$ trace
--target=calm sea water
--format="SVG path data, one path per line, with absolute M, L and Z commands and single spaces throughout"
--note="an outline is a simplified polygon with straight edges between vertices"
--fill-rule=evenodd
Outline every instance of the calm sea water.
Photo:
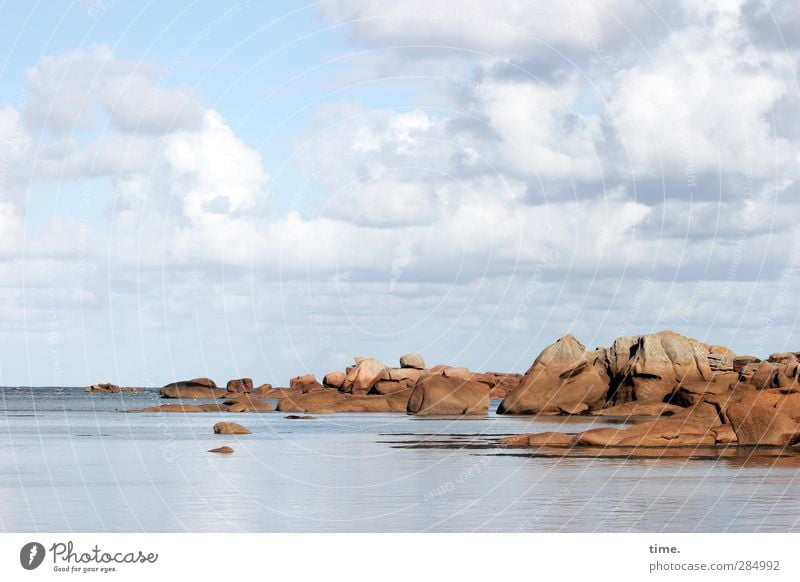
M 1 388 L 0 409 L 0 531 L 216 532 L 221 531 L 289 532 L 555 531 L 703 531 L 800 531 L 800 464 L 797 459 L 681 459 L 537 458 L 512 450 L 472 447 L 502 434 L 556 430 L 574 432 L 586 428 L 592 420 L 514 418 L 491 415 L 484 419 L 421 419 L 399 414 L 343 414 L 319 416 L 314 420 L 288 420 L 283 413 L 249 414 L 128 414 L 119 411 L 161 403 L 156 389 L 140 394 L 90 395 L 81 388 Z M 252 430 L 252 435 L 234 436 L 213 435 L 212 424 L 223 419 L 238 421 Z M 210 454 L 206 450 L 228 444 L 237 451 L 232 455 Z M 415 446 L 421 440 L 450 446 Z

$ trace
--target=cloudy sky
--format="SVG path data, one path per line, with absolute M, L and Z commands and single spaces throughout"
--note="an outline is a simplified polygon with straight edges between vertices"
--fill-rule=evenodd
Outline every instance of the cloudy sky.
M 800 9 L 794 1 L 589 1 L 576 4 L 547 0 L 446 0 L 287 2 L 173 2 L 86 1 L 0 4 L 0 385 L 79 385 L 101 381 L 154 386 L 182 377 L 210 376 L 220 381 L 241 376 L 283 385 L 295 374 L 341 369 L 357 354 L 395 362 L 401 354 L 419 350 L 430 363 L 449 363 L 479 370 L 524 371 L 543 346 L 572 331 L 589 347 L 609 344 L 615 336 L 669 329 L 757 355 L 799 347 L 800 174 Z

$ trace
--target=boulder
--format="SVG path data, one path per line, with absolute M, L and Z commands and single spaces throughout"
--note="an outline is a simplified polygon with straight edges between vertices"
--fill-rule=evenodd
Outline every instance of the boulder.
M 587 354 L 583 345 L 572 335 L 567 335 L 546 348 L 536 359 L 517 387 L 510 391 L 498 407 L 498 414 L 530 414 L 558 412 L 559 408 L 585 404 L 590 408 L 599 408 L 603 406 L 609 389 L 609 379 L 606 372 L 605 353 L 592 352 Z
M 469 369 L 462 367 L 455 367 L 447 365 L 436 365 L 428 370 L 426 375 L 440 375 L 451 378 L 466 380 L 470 380 L 471 373 L 470 373 Z
M 337 389 L 337 390 L 341 388 L 344 383 L 346 376 L 344 372 L 338 371 L 330 372 L 323 377 L 323 385 L 326 387 Z
M 712 373 L 708 361 L 708 351 L 701 343 L 671 331 L 664 331 L 640 336 L 628 365 L 626 376 L 632 388 L 633 399 L 646 402 L 663 401 L 679 384 L 712 380 Z
M 798 354 L 795 352 L 779 352 L 771 354 L 768 358 L 768 362 L 773 363 L 785 364 L 796 363 L 798 362 Z
M 290 379 L 289 386 L 290 389 L 301 389 L 304 385 L 309 384 L 313 384 L 317 382 L 315 375 L 311 373 L 299 376 Z
M 226 394 L 226 390 L 217 389 L 217 385 L 213 380 L 206 378 L 194 378 L 194 379 L 175 382 L 166 385 L 161 388 L 160 392 L 161 398 L 211 399 L 218 398 Z
M 733 362 L 733 371 L 739 373 L 743 368 L 749 364 L 756 363 L 760 362 L 760 359 L 754 356 L 746 355 L 736 356 Z
M 428 375 L 420 379 L 416 384 L 407 404 L 407 413 L 421 416 L 430 415 L 488 415 L 489 397 L 489 390 L 486 385 L 468 380 L 437 375 Z
M 230 454 L 234 452 L 234 449 L 228 446 L 223 446 L 221 447 L 215 448 L 208 451 L 209 452 L 225 454 Z
M 542 433 L 513 435 L 515 436 L 498 439 L 499 444 L 514 446 L 539 446 L 543 445 L 558 446 L 567 446 L 572 445 L 574 439 L 572 436 L 558 432 L 546 432 Z
M 745 400 L 731 405 L 726 410 L 726 415 L 735 434 L 739 445 L 788 446 L 800 441 L 800 427 L 796 421 L 787 415 L 766 403 Z
M 382 380 L 377 382 L 370 392 L 371 393 L 383 395 L 392 394 L 410 390 L 414 385 L 408 381 Z
M 708 359 L 709 367 L 712 372 L 734 372 L 734 361 L 736 357 L 736 353 L 724 346 L 711 346 L 708 352 Z
M 423 375 L 423 371 L 415 368 L 387 368 L 385 371 L 385 379 L 395 381 L 407 381 L 411 386 Z
M 215 434 L 251 434 L 251 431 L 245 427 L 239 424 L 231 422 L 219 422 L 214 425 L 213 430 Z
M 711 396 L 717 396 L 731 391 L 731 384 L 723 381 L 718 381 L 715 377 L 715 381 L 705 382 L 688 382 L 680 384 L 669 397 L 669 402 L 684 407 L 692 406 L 704 401 Z
M 346 375 L 341 389 L 343 392 L 355 394 L 367 394 L 374 385 L 380 380 L 384 379 L 386 372 L 386 367 L 384 363 L 372 358 L 357 358 L 357 363 Z
M 643 402 L 633 401 L 627 403 L 597 410 L 593 410 L 591 414 L 596 416 L 609 417 L 651 417 L 670 416 L 683 410 L 682 407 L 672 404 L 657 402 Z
M 422 357 L 419 353 L 410 353 L 412 354 L 407 354 L 400 357 L 400 368 L 409 368 L 421 370 L 425 369 L 425 363 Z
M 228 392 L 241 393 L 251 393 L 253 390 L 253 382 L 251 378 L 243 378 L 239 379 L 228 380 L 226 387 Z
M 272 392 L 273 386 L 269 382 L 264 384 L 260 385 L 253 390 L 252 394 L 255 396 L 263 397 L 263 396 Z

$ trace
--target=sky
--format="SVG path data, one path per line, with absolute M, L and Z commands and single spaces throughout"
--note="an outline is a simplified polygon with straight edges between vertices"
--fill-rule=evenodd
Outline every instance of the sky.
M 177 379 L 208 376 L 220 383 L 240 376 L 284 386 L 292 376 L 344 369 L 356 356 L 375 357 L 395 366 L 402 354 L 420 351 L 429 364 L 446 363 L 483 371 L 525 371 L 544 347 L 569 332 L 590 348 L 609 345 L 615 337 L 670 329 L 751 355 L 798 349 L 800 229 L 800 9 L 794 2 L 718 0 L 560 2 L 448 0 L 285 2 L 134 2 L 126 0 L 45 1 L 0 3 L 0 385 L 82 385 L 107 381 L 130 386 L 158 386 Z

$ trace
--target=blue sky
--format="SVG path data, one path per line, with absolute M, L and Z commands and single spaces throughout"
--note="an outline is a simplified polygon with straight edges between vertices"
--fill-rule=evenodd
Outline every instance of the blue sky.
M 608 344 L 619 335 L 671 329 L 757 355 L 796 347 L 796 265 L 800 252 L 794 222 L 798 201 L 798 51 L 792 10 L 769 1 L 652 3 L 610 0 L 567 6 L 555 1 L 503 3 L 410 0 L 400 6 L 371 1 L 138 3 L 108 0 L 0 4 L 0 274 L 0 382 L 7 384 L 83 384 L 96 381 L 159 385 L 179 377 L 209 375 L 220 381 L 242 375 L 283 385 L 294 374 L 342 369 L 357 354 L 393 362 L 405 352 L 422 351 L 430 363 L 451 363 L 477 369 L 524 371 L 543 347 L 570 331 L 591 347 Z

